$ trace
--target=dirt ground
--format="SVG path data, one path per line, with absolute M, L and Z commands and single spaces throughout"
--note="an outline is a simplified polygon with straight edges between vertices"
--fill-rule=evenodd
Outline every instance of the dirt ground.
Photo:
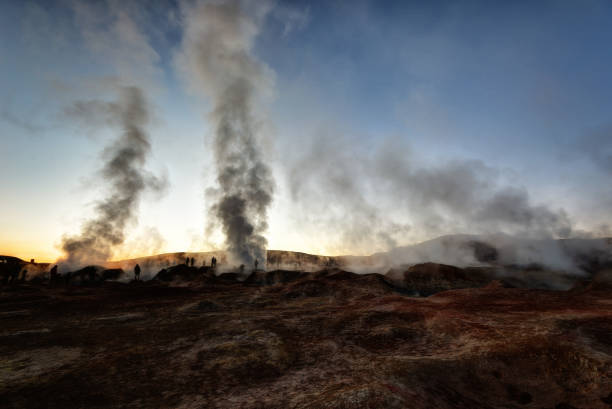
M 567 292 L 504 288 L 495 282 L 484 287 L 446 291 L 427 297 L 412 297 L 377 275 L 360 276 L 338 270 L 294 275 L 285 280 L 281 271 L 272 284 L 248 283 L 214 279 L 164 283 L 155 281 L 124 283 L 107 282 L 81 286 L 20 284 L 0 286 L 0 408 L 456 408 L 612 408 L 612 292 L 591 287 Z

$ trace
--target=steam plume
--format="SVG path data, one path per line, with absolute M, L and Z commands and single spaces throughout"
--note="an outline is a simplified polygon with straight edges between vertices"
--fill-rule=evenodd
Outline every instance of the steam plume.
M 254 103 L 272 87 L 270 70 L 252 55 L 253 41 L 269 8 L 261 2 L 247 4 L 236 0 L 219 2 L 200 2 L 185 12 L 186 25 L 183 46 L 178 62 L 190 80 L 211 99 L 214 107 L 209 116 L 214 127 L 213 150 L 218 185 L 214 203 L 210 208 L 210 216 L 219 222 L 225 235 L 227 249 L 233 261 L 248 264 L 257 259 L 261 262 L 265 261 L 266 238 L 262 234 L 267 228 L 267 210 L 272 200 L 274 183 L 269 167 L 263 162 L 257 136 L 259 127 Z
M 149 117 L 145 97 L 138 87 L 123 87 L 118 102 L 86 101 L 77 102 L 67 111 L 68 115 L 90 118 L 94 115 L 101 116 L 112 123 L 119 123 L 123 133 L 103 151 L 104 165 L 100 173 L 104 181 L 108 183 L 108 194 L 95 206 L 96 216 L 84 223 L 80 235 L 72 237 L 64 237 L 62 246 L 67 258 L 62 262 L 72 268 L 88 264 L 98 264 L 108 260 L 111 256 L 114 248 L 124 242 L 127 224 L 135 219 L 141 195 L 148 188 L 161 189 L 162 183 L 146 171 L 144 167 L 150 148 L 150 142 L 145 130 Z
M 299 214 L 315 211 L 318 219 L 305 221 L 311 225 L 317 223 L 317 230 L 325 232 L 324 237 L 331 237 L 349 247 L 340 250 L 344 252 L 360 251 L 365 254 L 374 250 L 383 251 L 395 247 L 396 243 L 420 241 L 444 234 L 470 232 L 481 234 L 504 233 L 526 238 L 566 238 L 572 233 L 572 222 L 564 210 L 533 203 L 526 189 L 503 183 L 498 170 L 479 161 L 454 160 L 433 164 L 424 164 L 404 142 L 392 138 L 366 152 L 349 140 L 337 135 L 313 138 L 311 148 L 298 149 L 299 155 L 289 173 L 290 192 L 296 206 L 309 206 Z

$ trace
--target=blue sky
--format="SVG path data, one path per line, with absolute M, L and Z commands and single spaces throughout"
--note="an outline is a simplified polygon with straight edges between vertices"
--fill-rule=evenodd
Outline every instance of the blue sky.
M 273 248 L 329 253 L 369 253 L 386 248 L 376 236 L 353 240 L 361 219 L 342 216 L 367 211 L 380 233 L 400 225 L 392 243 L 404 244 L 446 233 L 471 232 L 473 218 L 447 210 L 441 201 L 439 214 L 410 203 L 401 207 L 400 186 L 383 187 L 373 156 L 391 142 L 417 175 L 455 161 L 475 161 L 487 167 L 486 184 L 496 185 L 484 198 L 508 187 L 526 190 L 531 207 L 546 206 L 554 212 L 564 209 L 576 234 L 605 234 L 612 207 L 610 176 L 612 85 L 612 4 L 605 1 L 504 2 L 280 1 L 271 4 L 252 51 L 274 74 L 273 96 L 261 101 L 266 123 L 261 145 L 278 183 L 274 203 L 269 213 L 269 246 Z M 82 2 L 72 1 L 38 2 L 4 1 L 0 7 L 0 161 L 2 200 L 0 204 L 0 252 L 50 259 L 60 255 L 57 246 L 63 234 L 77 231 L 100 193 L 102 183 L 95 178 L 100 151 L 113 139 L 113 128 L 76 122 L 62 113 L 75 100 L 112 97 L 111 79 L 124 83 L 133 82 L 146 89 L 156 117 L 149 129 L 153 146 L 149 169 L 168 176 L 169 187 L 164 197 L 145 197 L 139 219 L 130 226 L 129 240 L 116 256 L 145 252 L 205 249 L 220 238 L 205 237 L 206 209 L 205 187 L 215 185 L 210 149 L 208 116 L 210 101 L 192 89 L 176 65 L 185 19 L 177 2 Z M 331 193 L 324 172 L 301 173 L 294 168 L 305 161 L 319 142 L 336 150 L 325 162 L 326 169 L 337 159 L 346 173 L 354 175 L 350 191 L 359 198 L 359 210 Z M 129 28 L 130 42 L 116 32 L 118 14 L 125 16 L 120 28 Z M 501 230 L 526 232 L 523 228 L 494 223 Z M 292 188 L 299 173 L 304 189 Z

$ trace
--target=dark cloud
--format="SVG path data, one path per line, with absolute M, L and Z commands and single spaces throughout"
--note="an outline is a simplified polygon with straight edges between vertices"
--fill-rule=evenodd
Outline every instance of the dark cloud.
M 553 210 L 545 206 L 531 204 L 527 192 L 524 188 L 506 187 L 494 193 L 491 197 L 484 201 L 475 216 L 476 220 L 482 223 L 492 223 L 492 226 L 501 226 L 518 227 L 520 232 L 534 234 L 538 236 L 554 236 L 562 238 L 568 237 L 572 231 L 572 223 L 564 210 Z

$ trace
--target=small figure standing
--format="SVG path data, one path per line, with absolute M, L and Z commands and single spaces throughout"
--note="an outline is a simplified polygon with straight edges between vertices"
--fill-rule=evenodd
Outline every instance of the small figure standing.
M 58 267 L 59 266 L 55 265 L 51 268 L 49 275 L 49 283 L 55 283 L 56 279 L 57 281 L 58 271 Z
M 10 280 L 11 284 L 15 284 L 15 283 L 18 279 L 19 278 L 20 270 L 18 266 L 12 266 L 12 268 L 10 272 Z
M 255 259 L 254 264 L 254 269 L 257 270 L 258 266 L 258 259 Z
M 191 267 L 195 266 L 194 265 L 194 261 L 195 263 L 194 257 L 191 257 L 190 264 Z
M 134 272 L 135 278 L 136 281 L 140 281 L 140 275 L 141 269 L 139 265 L 140 264 L 136 264 L 134 268 Z
M 211 260 L 211 266 L 214 270 L 215 269 L 217 264 L 217 260 L 216 257 L 213 256 Z
M 190 259 L 191 258 L 187 257 L 185 263 L 186 266 L 189 266 Z

